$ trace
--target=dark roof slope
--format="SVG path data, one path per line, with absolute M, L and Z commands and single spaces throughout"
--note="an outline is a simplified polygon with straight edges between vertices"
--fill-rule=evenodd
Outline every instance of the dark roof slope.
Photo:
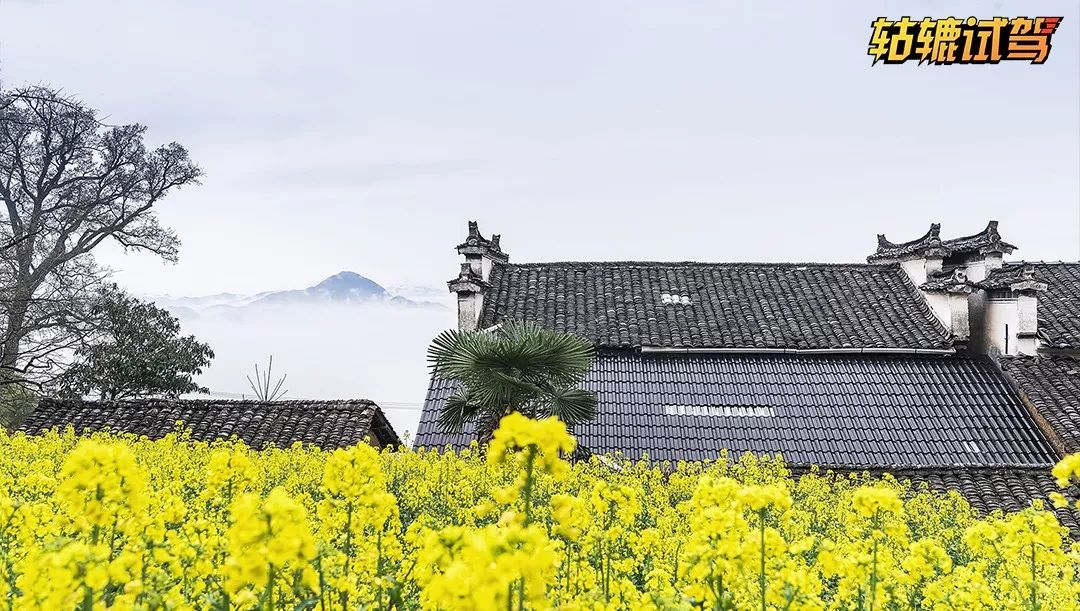
M 655 460 L 704 460 L 716 458 L 724 449 L 732 453 L 781 454 L 789 464 L 861 468 L 980 466 L 1026 466 L 1050 468 L 1056 455 L 998 369 L 987 358 L 880 355 L 766 355 L 698 354 L 650 355 L 623 353 L 600 354 L 583 387 L 598 393 L 598 419 L 575 430 L 580 443 L 596 454 L 620 452 L 631 459 L 646 455 Z M 435 417 L 454 386 L 438 378 L 432 382 L 417 433 L 416 446 L 466 445 L 471 436 L 438 433 Z
M 1036 279 L 1047 283 L 1047 289 L 1038 294 L 1038 332 L 1041 339 L 1053 348 L 1080 348 L 1080 262 L 1023 262 L 1022 265 L 1032 267 Z
M 479 324 L 485 328 L 506 320 L 531 320 L 560 331 L 575 333 L 603 347 L 637 347 L 641 346 L 817 349 L 834 348 L 911 348 L 938 349 L 950 347 L 950 337 L 897 265 L 754 263 L 567 262 L 526 264 L 497 264 L 492 267 Z
M 1037 411 L 1037 415 L 1046 422 L 1053 431 L 1051 438 L 1063 453 L 1080 452 L 1080 359 L 1062 356 L 1003 357 L 1000 362 L 1005 373 L 1016 385 Z
M 367 400 L 314 401 L 291 400 L 268 402 L 225 400 L 176 400 L 154 399 L 108 402 L 43 398 L 34 412 L 20 425 L 19 430 L 35 435 L 49 429 L 71 426 L 78 432 L 108 430 L 131 433 L 155 439 L 174 431 L 179 420 L 189 429 L 193 439 L 207 441 L 235 436 L 253 447 L 261 448 L 270 445 L 286 447 L 296 442 L 315 445 L 326 449 L 352 446 L 370 436 L 377 446 L 400 445 L 400 441 L 378 406 Z

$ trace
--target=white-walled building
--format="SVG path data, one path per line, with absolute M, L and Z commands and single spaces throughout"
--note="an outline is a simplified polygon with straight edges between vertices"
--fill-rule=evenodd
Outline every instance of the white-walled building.
M 945 328 L 951 333 L 958 348 L 996 357 L 1053 353 L 1080 349 L 1075 327 L 1076 310 L 1080 302 L 1080 263 L 1004 262 L 1004 257 L 1013 253 L 1017 248 L 1001 239 L 996 221 L 991 221 L 983 231 L 974 235 L 942 240 L 939 225 L 934 223 L 925 235 L 909 242 L 895 244 L 879 234 L 877 251 L 868 258 L 870 263 L 887 264 L 898 263 L 913 284 L 919 288 L 931 309 Z

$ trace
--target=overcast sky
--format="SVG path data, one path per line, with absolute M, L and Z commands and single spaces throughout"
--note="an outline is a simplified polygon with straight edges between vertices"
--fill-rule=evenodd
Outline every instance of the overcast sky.
M 152 143 L 176 140 L 185 145 L 207 173 L 202 185 L 168 197 L 159 212 L 184 241 L 179 265 L 165 266 L 149 257 L 102 256 L 133 291 L 189 294 L 302 286 L 346 268 L 388 284 L 442 285 L 457 269 L 454 245 L 464 236 L 466 219 L 479 219 L 483 232 L 499 232 L 513 260 L 617 259 L 862 261 L 880 231 L 897 240 L 912 239 L 940 220 L 945 236 L 977 232 L 993 217 L 1023 258 L 1076 259 L 1080 254 L 1080 114 L 1077 2 L 853 2 L 827 4 L 780 2 L 215 2 L 0 2 L 0 59 L 4 84 L 44 83 L 63 87 L 119 122 L 147 123 Z M 873 17 L 902 15 L 1065 15 L 1048 63 L 988 66 L 872 66 L 866 49 Z

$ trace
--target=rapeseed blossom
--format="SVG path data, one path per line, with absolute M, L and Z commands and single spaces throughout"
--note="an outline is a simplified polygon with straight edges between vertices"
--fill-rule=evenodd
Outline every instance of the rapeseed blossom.
M 671 465 L 609 457 L 569 463 L 575 440 L 557 419 L 533 421 L 517 414 L 506 416 L 486 451 L 474 446 L 459 452 L 377 450 L 365 444 L 329 452 L 299 445 L 255 451 L 237 441 L 193 442 L 182 431 L 154 441 L 124 435 L 52 433 L 36 437 L 0 434 L 0 611 L 133 609 L 216 610 L 476 609 L 857 611 L 994 611 L 1003 610 L 1074 611 L 1080 607 L 1080 546 L 1047 506 L 1079 510 L 1080 455 L 1065 458 L 1052 472 L 1061 490 L 1019 512 L 980 515 L 958 494 L 939 494 L 892 479 L 814 471 L 795 478 L 778 459 L 750 457 Z

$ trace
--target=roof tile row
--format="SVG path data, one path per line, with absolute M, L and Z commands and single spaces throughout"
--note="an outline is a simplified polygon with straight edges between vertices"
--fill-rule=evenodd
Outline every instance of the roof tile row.
M 656 460 L 703 460 L 715 458 L 721 452 L 781 454 L 790 464 L 846 467 L 1037 466 L 1049 468 L 1056 454 L 991 361 L 985 358 L 864 355 L 653 355 L 614 352 L 601 354 L 582 386 L 597 393 L 600 408 L 596 420 L 574 430 L 581 444 L 594 453 L 619 453 L 630 458 L 649 457 Z M 449 434 L 437 430 L 437 412 L 456 386 L 451 382 L 433 378 L 417 434 L 416 446 L 468 445 L 469 433 Z M 767 407 L 766 415 L 743 415 L 738 407 Z M 737 381 L 748 377 L 759 381 L 751 385 Z
M 494 264 L 489 279 L 479 325 L 486 328 L 506 320 L 531 320 L 560 331 L 575 333 L 603 347 L 720 347 L 814 349 L 835 348 L 949 348 L 951 338 L 897 265 L 841 264 L 741 264 L 622 262 L 572 263 Z M 689 298 L 676 305 L 662 297 L 671 293 Z

